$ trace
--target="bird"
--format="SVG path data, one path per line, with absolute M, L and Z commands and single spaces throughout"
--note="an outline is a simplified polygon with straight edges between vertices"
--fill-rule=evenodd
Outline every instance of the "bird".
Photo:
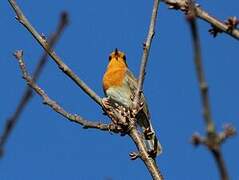
M 129 69 L 126 61 L 126 57 L 125 53 L 121 51 L 116 48 L 109 56 L 109 60 L 107 68 L 104 74 L 102 82 L 104 94 L 106 95 L 106 98 L 118 103 L 126 108 L 132 107 L 133 98 L 135 94 L 137 87 L 137 80 L 133 74 Z M 137 125 L 140 129 L 143 135 L 143 139 L 147 150 L 150 155 L 154 157 L 162 153 L 162 147 L 157 138 L 150 119 L 150 115 L 146 100 L 142 91 L 140 102 L 142 102 L 142 108 L 138 113 L 136 117 L 137 121 Z

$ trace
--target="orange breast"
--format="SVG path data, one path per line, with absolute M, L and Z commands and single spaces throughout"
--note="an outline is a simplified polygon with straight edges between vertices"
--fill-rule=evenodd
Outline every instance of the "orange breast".
M 125 76 L 126 70 L 126 68 L 108 68 L 104 75 L 103 80 L 103 88 L 105 92 L 108 88 L 109 88 L 113 86 L 121 86 L 123 82 Z

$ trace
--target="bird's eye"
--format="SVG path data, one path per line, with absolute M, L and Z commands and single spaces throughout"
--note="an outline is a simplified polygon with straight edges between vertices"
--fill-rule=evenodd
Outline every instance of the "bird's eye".
M 109 62 L 112 58 L 111 54 L 109 57 Z
M 124 58 L 122 59 L 126 61 L 126 56 L 124 54 L 122 58 Z

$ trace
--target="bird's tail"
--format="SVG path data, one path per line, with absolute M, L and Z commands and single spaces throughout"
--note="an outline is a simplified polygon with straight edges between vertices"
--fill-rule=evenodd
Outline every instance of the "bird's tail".
M 148 153 L 154 157 L 162 153 L 162 147 L 158 139 L 150 121 L 149 116 L 147 116 L 144 112 L 140 112 L 138 115 L 137 120 L 138 118 L 138 123 L 141 129 L 143 134 L 144 142 L 146 146 Z
M 156 156 L 161 154 L 162 152 L 162 147 L 153 129 L 151 127 L 151 130 L 150 135 L 148 135 L 144 133 L 144 140 L 147 150 L 150 153 L 148 154 L 152 154 L 152 156 Z

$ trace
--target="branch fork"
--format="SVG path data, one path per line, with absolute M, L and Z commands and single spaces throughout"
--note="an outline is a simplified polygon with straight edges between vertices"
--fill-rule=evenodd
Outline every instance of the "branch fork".
M 197 146 L 201 144 L 209 148 L 207 149 L 213 150 L 217 150 L 221 144 L 225 142 L 227 139 L 231 138 L 231 137 L 236 135 L 236 129 L 231 125 L 225 125 L 223 131 L 219 133 L 210 133 L 205 137 L 202 136 L 198 133 L 194 133 L 192 136 L 192 137 L 191 141 L 193 145 Z
M 238 21 L 237 17 L 233 16 L 234 17 L 230 17 L 225 21 L 224 22 L 224 23 L 227 27 L 227 31 L 229 32 L 233 32 L 233 30 L 237 30 L 237 27 L 239 23 L 239 19 Z M 213 25 L 211 25 L 212 27 L 213 28 L 209 29 L 209 33 L 215 37 L 219 34 L 223 32 L 224 31 L 219 28 Z
M 223 22 L 210 15 L 209 13 L 202 9 L 200 5 L 190 1 L 192 0 L 163 0 L 164 3 L 168 5 L 170 9 L 180 10 L 186 14 L 187 15 L 189 9 L 188 5 L 190 4 L 188 3 L 193 3 L 195 8 L 195 13 L 196 17 L 201 19 L 205 21 L 211 25 L 212 27 L 213 28 L 209 29 L 209 33 L 215 37 L 220 33 L 224 32 L 225 33 L 238 40 L 239 40 L 239 29 L 236 28 L 238 24 L 238 22 L 237 18 L 233 17 L 231 17 L 225 22 Z

